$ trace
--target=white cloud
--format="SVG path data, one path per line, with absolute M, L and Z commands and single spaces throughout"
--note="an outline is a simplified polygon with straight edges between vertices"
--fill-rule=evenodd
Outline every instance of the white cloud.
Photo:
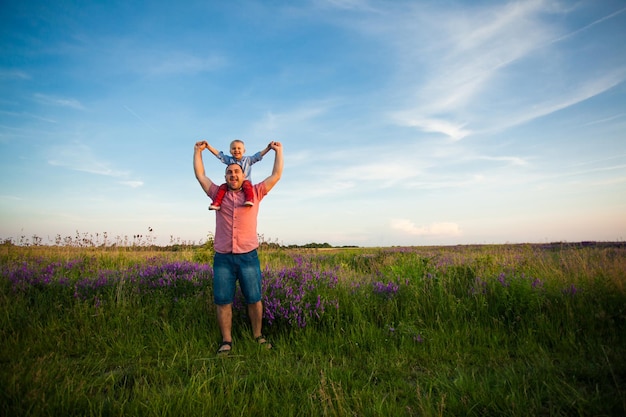
M 132 188 L 136 188 L 140 187 L 144 185 L 144 182 L 139 180 L 130 180 L 128 181 L 121 181 L 119 182 L 120 184 L 128 186 Z
M 536 98 L 535 103 L 501 118 L 488 130 L 500 130 L 522 124 L 567 108 L 582 102 L 605 92 L 615 87 L 623 82 L 626 78 L 626 68 L 620 68 L 609 73 L 587 80 L 554 97 L 540 98 Z
M 495 157 L 489 156 L 481 156 L 476 159 L 495 161 L 501 161 L 510 163 L 511 165 L 518 166 L 527 166 L 529 162 L 525 159 L 520 157 L 510 156 L 499 156 Z
M 404 97 L 396 110 L 389 112 L 393 123 L 431 133 L 440 133 L 456 141 L 478 133 L 491 133 L 519 125 L 564 109 L 603 93 L 623 82 L 626 76 L 623 60 L 604 65 L 599 60 L 581 72 L 568 71 L 569 60 L 578 63 L 583 58 L 577 50 L 558 55 L 552 53 L 559 42 L 624 13 L 625 9 L 621 9 L 575 31 L 564 28 L 562 20 L 548 19 L 554 15 L 572 12 L 561 8 L 558 3 L 548 0 L 527 0 L 482 6 L 460 7 L 454 10 L 423 7 L 403 10 L 403 15 L 397 14 L 384 20 L 395 22 L 391 27 L 382 19 L 370 18 L 371 25 L 361 27 L 373 34 L 381 30 L 398 49 L 397 91 L 391 93 L 391 97 Z M 431 39 L 431 33 L 436 31 L 439 35 L 437 39 Z
M 462 139 L 472 133 L 471 131 L 463 129 L 465 125 L 435 118 L 425 118 L 421 119 L 410 114 L 411 112 L 404 111 L 404 112 L 394 114 L 392 117 L 402 125 L 411 127 L 415 127 L 426 132 L 440 133 L 445 135 L 456 141 Z M 419 114 L 420 110 L 417 111 Z
M 443 237 L 460 236 L 462 232 L 459 226 L 455 223 L 447 222 L 435 223 L 425 226 L 418 226 L 408 219 L 393 219 L 391 222 L 391 228 L 413 236 Z
M 556 42 L 564 40 L 572 37 L 587 30 L 596 25 L 613 18 L 626 11 L 626 7 L 625 7 L 615 12 L 596 20 L 585 26 L 574 31 L 561 36 L 552 42 Z
M 72 170 L 113 177 L 124 177 L 128 175 L 128 172 L 118 170 L 111 168 L 109 162 L 97 159 L 91 148 L 84 144 L 76 142 L 70 145 L 56 146 L 51 148 L 48 163 L 54 166 L 63 167 Z

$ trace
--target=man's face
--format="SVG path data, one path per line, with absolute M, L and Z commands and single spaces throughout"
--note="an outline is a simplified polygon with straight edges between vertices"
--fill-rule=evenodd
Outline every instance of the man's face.
M 244 180 L 244 176 L 243 172 L 241 168 L 238 164 L 231 164 L 226 167 L 225 179 L 227 184 L 230 189 L 237 190 L 241 188 Z

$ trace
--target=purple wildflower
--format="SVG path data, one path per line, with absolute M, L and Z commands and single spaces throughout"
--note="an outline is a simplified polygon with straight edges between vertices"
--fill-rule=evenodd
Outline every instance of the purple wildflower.
M 470 295 L 482 294 L 486 294 L 487 292 L 487 282 L 483 280 L 479 277 L 477 277 L 476 276 L 474 285 L 469 291 Z
M 499 274 L 498 280 L 503 287 L 510 287 L 510 282 L 508 282 L 506 278 L 506 274 L 503 272 Z
M 323 295 L 326 290 L 334 288 L 338 282 L 337 269 L 326 271 L 321 271 L 316 268 L 308 261 L 299 256 L 294 258 L 295 266 L 274 271 L 267 268 L 263 271 L 263 299 L 265 318 L 268 325 L 283 323 L 304 329 L 311 319 L 321 319 L 328 305 L 337 305 L 337 300 L 329 300 Z
M 381 295 L 387 298 L 391 298 L 396 295 L 399 290 L 399 285 L 393 282 L 390 282 L 386 284 L 379 281 L 377 281 L 372 283 L 373 290 L 375 294 Z
M 574 284 L 571 284 L 570 286 L 563 289 L 562 292 L 563 294 L 573 296 L 577 293 L 580 291 L 578 290 Z

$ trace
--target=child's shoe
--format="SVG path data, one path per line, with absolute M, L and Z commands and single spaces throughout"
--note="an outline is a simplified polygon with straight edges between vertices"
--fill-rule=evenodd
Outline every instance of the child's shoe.
M 221 206 L 212 204 L 209 206 L 209 210 L 214 210 L 219 211 L 221 208 Z
M 251 201 L 246 201 L 244 204 L 244 206 L 250 206 L 248 207 L 254 206 L 254 203 Z

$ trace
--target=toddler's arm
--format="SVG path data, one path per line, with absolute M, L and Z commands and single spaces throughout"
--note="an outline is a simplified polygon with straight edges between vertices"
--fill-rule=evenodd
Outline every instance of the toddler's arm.
M 206 145 L 206 149 L 208 149 L 211 153 L 217 157 L 219 156 L 219 151 L 215 148 L 210 145 L 207 141 L 203 141 Z
M 271 146 L 274 142 L 270 142 L 267 146 L 267 147 L 260 151 L 261 156 L 263 157 L 268 152 L 272 149 Z
M 266 147 L 249 158 L 250 165 L 251 165 L 261 160 L 262 160 L 263 156 L 272 149 L 272 144 L 277 142 L 270 142 Z
M 202 142 L 206 144 L 206 149 L 207 149 L 216 157 L 222 162 L 225 164 L 229 164 L 234 162 L 234 158 L 230 157 L 232 156 L 227 155 L 213 147 L 205 141 Z

